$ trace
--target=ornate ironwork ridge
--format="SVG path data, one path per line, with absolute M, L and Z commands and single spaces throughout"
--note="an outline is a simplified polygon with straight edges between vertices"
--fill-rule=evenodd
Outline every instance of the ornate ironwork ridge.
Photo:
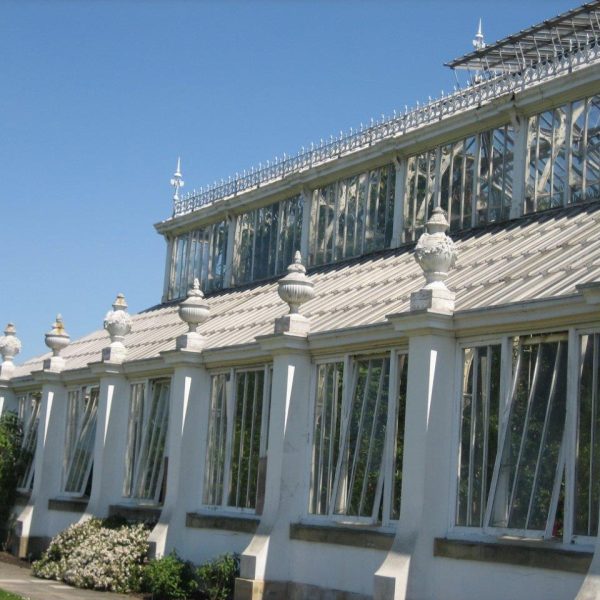
M 378 122 L 372 121 L 371 125 L 345 134 L 341 133 L 338 138 L 331 137 L 329 141 L 322 141 L 317 145 L 311 144 L 310 149 L 303 149 L 296 155 L 277 158 L 246 173 L 192 192 L 179 199 L 173 199 L 173 217 L 183 215 L 211 203 L 264 185 L 328 162 L 421 127 L 488 102 L 508 93 L 525 90 L 534 85 L 571 72 L 575 69 L 600 61 L 600 48 L 593 39 L 589 44 L 572 53 L 547 62 L 538 63 L 515 74 L 502 74 L 465 89 L 458 90 L 453 93 L 417 106 L 400 115 L 395 114 Z

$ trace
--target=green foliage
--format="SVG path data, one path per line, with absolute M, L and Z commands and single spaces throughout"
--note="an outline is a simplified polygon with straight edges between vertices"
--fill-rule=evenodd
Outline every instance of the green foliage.
M 22 473 L 21 447 L 22 435 L 22 430 L 17 416 L 11 412 L 6 412 L 0 418 L 0 535 L 3 541 L 8 529 L 9 520 L 16 496 L 17 485 Z
M 194 567 L 190 562 L 183 560 L 177 556 L 176 551 L 159 559 L 151 560 L 145 567 L 142 578 L 142 590 L 151 593 L 153 600 L 184 600 L 194 594 L 198 588 Z
M 204 564 L 197 568 L 197 573 L 202 600 L 232 600 L 234 595 L 235 579 L 239 576 L 240 568 L 239 555 L 225 554 L 210 562 Z
M 41 578 L 61 580 L 76 587 L 119 592 L 139 591 L 141 582 L 142 564 L 147 555 L 148 545 L 148 530 L 142 525 L 119 525 L 115 519 L 109 519 L 105 522 L 95 517 L 82 523 L 73 525 L 53 538 L 48 548 L 40 560 L 33 563 L 32 570 L 34 575 Z
M 0 600 L 24 600 L 23 597 L 3 590 L 0 590 Z

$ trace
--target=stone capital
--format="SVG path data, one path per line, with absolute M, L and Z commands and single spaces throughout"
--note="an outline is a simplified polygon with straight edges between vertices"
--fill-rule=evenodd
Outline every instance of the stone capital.
M 262 349 L 272 354 L 283 354 L 298 353 L 305 354 L 309 352 L 308 340 L 306 335 L 297 335 L 290 333 L 279 333 L 261 336 L 257 337 L 256 340 Z
M 445 287 L 426 287 L 411 294 L 410 299 L 410 308 L 411 312 L 424 310 L 444 314 L 453 314 L 455 307 L 455 293 L 449 290 Z

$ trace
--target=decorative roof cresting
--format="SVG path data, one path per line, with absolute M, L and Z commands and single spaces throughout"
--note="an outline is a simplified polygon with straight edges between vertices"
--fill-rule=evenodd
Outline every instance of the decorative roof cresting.
M 60 355 L 61 350 L 70 344 L 70 337 L 65 329 L 62 316 L 58 314 L 50 332 L 45 334 L 45 344 L 51 349 L 53 354 L 51 358 L 43 360 L 43 370 L 60 371 L 65 367 L 65 360 Z
M 438 98 L 432 98 L 411 108 L 405 106 L 403 111 L 374 120 L 370 123 L 329 138 L 301 149 L 295 154 L 278 157 L 228 178 L 191 192 L 180 197 L 178 189 L 183 186 L 179 166 L 171 182 L 175 189 L 173 200 L 173 217 L 184 215 L 225 198 L 232 197 L 330 162 L 429 125 L 451 116 L 483 106 L 502 96 L 518 93 L 547 81 L 567 75 L 574 71 L 600 62 L 600 47 L 590 23 L 589 28 L 593 35 L 585 36 L 585 32 L 578 32 L 580 42 L 567 52 L 539 61 L 529 60 L 519 66 L 517 71 L 510 69 L 503 73 L 487 69 L 485 78 L 476 77 L 473 84 L 463 88 L 457 85 L 451 93 L 445 94 L 443 90 Z M 472 51 L 475 56 L 494 46 L 485 44 L 481 27 L 475 36 L 474 43 L 485 45 Z M 566 13 L 565 28 L 573 17 Z M 481 70 L 483 65 L 476 63 L 475 70 Z
M 10 377 L 14 369 L 14 364 L 13 359 L 20 351 L 22 346 L 20 341 L 16 336 L 16 329 L 13 323 L 8 323 L 4 331 L 4 336 L 0 336 L 0 352 L 3 361 L 0 367 L 0 379 Z
M 294 262 L 288 266 L 287 273 L 278 283 L 278 293 L 281 299 L 289 305 L 289 313 L 275 320 L 275 333 L 291 333 L 299 335 L 306 335 L 310 329 L 310 324 L 308 319 L 299 312 L 300 306 L 313 298 L 315 294 L 313 281 L 312 283 L 306 274 L 306 269 L 302 263 L 302 258 L 300 252 L 296 251 L 294 258 Z
M 432 212 L 430 219 L 426 224 L 427 232 L 422 234 L 415 248 L 414 257 L 423 271 L 426 282 L 425 287 L 411 295 L 411 310 L 431 310 L 437 312 L 454 312 L 455 294 L 448 289 L 445 284 L 449 271 L 455 264 L 457 257 L 457 253 L 454 242 L 445 233 L 449 227 L 444 210 L 437 206 Z
M 179 318 L 188 325 L 188 332 L 178 337 L 176 341 L 177 350 L 197 351 L 201 351 L 206 344 L 206 338 L 197 332 L 200 325 L 209 319 L 210 315 L 209 307 L 204 299 L 204 295 L 200 287 L 199 279 L 195 278 L 192 286 L 189 290 L 186 299 L 180 303 L 178 310 Z
M 131 317 L 126 310 L 128 306 L 123 294 L 119 292 L 112 306 L 113 310 L 107 312 L 104 321 L 104 328 L 109 334 L 111 341 L 110 346 L 102 350 L 102 360 L 106 362 L 122 363 L 128 353 L 124 343 L 124 338 L 131 331 L 132 321 Z

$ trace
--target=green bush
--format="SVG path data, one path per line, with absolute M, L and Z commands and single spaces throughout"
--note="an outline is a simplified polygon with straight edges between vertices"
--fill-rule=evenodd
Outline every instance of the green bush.
M 18 483 L 23 471 L 21 457 L 22 429 L 17 416 L 11 412 L 6 412 L 0 418 L 0 541 L 4 543 L 9 527 L 9 521 L 16 497 Z
M 142 564 L 148 553 L 148 530 L 142 525 L 118 525 L 112 520 L 108 521 L 109 528 L 101 519 L 93 518 L 82 523 L 73 525 L 53 538 L 49 547 L 39 561 L 33 562 L 32 571 L 35 576 L 42 578 L 60 580 L 77 587 L 126 593 L 139 590 L 142 576 Z
M 189 562 L 183 560 L 174 552 L 159 559 L 151 560 L 144 568 L 142 579 L 142 590 L 151 593 L 153 600 L 185 600 L 194 594 L 198 588 L 193 565 Z
M 203 600 L 232 600 L 234 594 L 235 580 L 239 575 L 239 567 L 240 563 L 238 555 L 225 554 L 210 562 L 204 564 L 197 568 L 197 573 L 199 584 L 199 589 Z

